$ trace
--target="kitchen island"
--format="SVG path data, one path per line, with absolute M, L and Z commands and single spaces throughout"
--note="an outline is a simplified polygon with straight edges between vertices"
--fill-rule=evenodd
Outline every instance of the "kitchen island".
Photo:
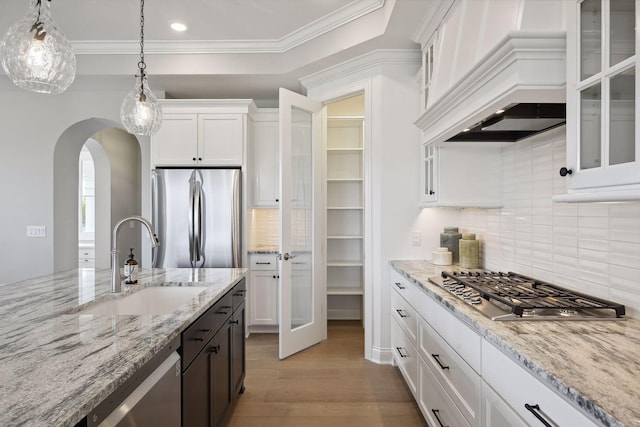
M 123 285 L 123 295 L 150 286 L 203 286 L 208 288 L 171 314 L 155 315 L 86 315 L 79 311 L 84 307 L 110 297 L 110 269 L 76 269 L 0 286 L 0 425 L 61 426 L 73 426 L 91 411 L 185 329 L 245 276 L 246 269 L 161 269 L 141 270 L 138 285 Z
M 640 330 L 640 321 L 628 317 L 622 320 L 559 321 L 555 320 L 511 322 L 491 320 L 449 292 L 429 282 L 429 277 L 439 275 L 442 270 L 457 270 L 454 266 L 436 266 L 426 261 L 391 261 L 392 268 L 420 289 L 452 315 L 463 323 L 548 388 L 548 393 L 556 393 L 603 426 L 640 426 Z M 487 356 L 482 352 L 483 366 Z

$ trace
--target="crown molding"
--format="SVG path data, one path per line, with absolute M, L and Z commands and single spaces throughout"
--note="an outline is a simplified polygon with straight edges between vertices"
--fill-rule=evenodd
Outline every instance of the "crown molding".
M 145 41 L 145 52 L 153 54 L 211 54 L 234 53 L 282 53 L 286 52 L 384 7 L 386 0 L 360 0 L 351 3 L 325 16 L 278 39 L 264 40 L 191 40 L 187 41 L 165 40 L 151 40 Z M 141 48 L 139 40 L 108 41 L 88 40 L 86 41 L 71 41 L 75 54 L 137 54 Z
M 343 77 L 352 75 L 363 71 L 369 69 L 383 65 L 405 64 L 421 64 L 421 51 L 409 49 L 381 49 L 373 51 L 310 75 L 301 78 L 300 82 L 307 90 L 312 88 Z
M 431 3 L 429 8 L 426 12 L 421 24 L 416 31 L 413 37 L 413 41 L 420 44 L 424 48 L 426 44 L 432 37 L 437 30 L 447 14 L 457 0 L 438 0 Z
M 253 100 L 249 99 L 159 99 L 159 103 L 162 105 L 163 111 L 169 113 L 173 112 L 190 113 L 196 113 L 200 112 L 209 113 L 219 112 L 230 113 L 252 113 L 256 108 Z

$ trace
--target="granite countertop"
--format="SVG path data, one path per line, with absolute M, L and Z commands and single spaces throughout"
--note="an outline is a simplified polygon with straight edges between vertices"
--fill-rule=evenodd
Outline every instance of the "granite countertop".
M 426 261 L 391 261 L 392 267 L 446 307 L 454 315 L 469 325 L 542 382 L 562 395 L 606 426 L 640 426 L 640 321 L 630 318 L 619 321 L 534 321 L 504 322 L 490 320 L 462 301 L 428 281 L 428 277 L 440 274 L 441 270 L 452 270 L 451 266 L 446 267 L 436 266 Z
M 248 251 L 249 254 L 279 254 L 279 247 L 277 246 L 263 245 L 264 246 L 259 246 L 250 248 Z
M 3 286 L 0 290 L 0 425 L 59 426 L 72 426 L 79 421 L 136 371 L 236 284 L 246 273 L 246 269 L 162 269 L 140 270 L 139 285 L 123 285 L 123 295 L 148 286 L 208 286 L 206 290 L 170 315 L 89 315 L 77 313 L 79 307 L 110 297 L 110 269 L 97 270 L 84 268 L 62 272 Z

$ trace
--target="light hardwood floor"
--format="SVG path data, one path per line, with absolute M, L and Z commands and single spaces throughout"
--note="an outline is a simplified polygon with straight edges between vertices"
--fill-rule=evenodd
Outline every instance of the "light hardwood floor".
M 246 391 L 240 398 L 230 421 L 230 427 L 272 427 L 304 427 L 381 426 L 396 427 L 427 426 L 398 369 L 388 365 L 379 365 L 363 359 L 363 331 L 360 322 L 341 322 L 329 321 L 327 340 L 313 347 L 282 361 L 278 360 L 278 337 L 274 334 L 252 334 L 247 341 L 247 370 L 245 382 Z

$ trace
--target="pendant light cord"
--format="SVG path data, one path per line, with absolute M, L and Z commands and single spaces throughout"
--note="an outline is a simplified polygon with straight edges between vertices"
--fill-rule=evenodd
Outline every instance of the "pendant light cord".
M 140 72 L 140 91 L 142 95 L 143 89 L 146 65 L 144 59 L 144 0 L 141 0 L 140 5 L 140 60 L 138 64 Z

